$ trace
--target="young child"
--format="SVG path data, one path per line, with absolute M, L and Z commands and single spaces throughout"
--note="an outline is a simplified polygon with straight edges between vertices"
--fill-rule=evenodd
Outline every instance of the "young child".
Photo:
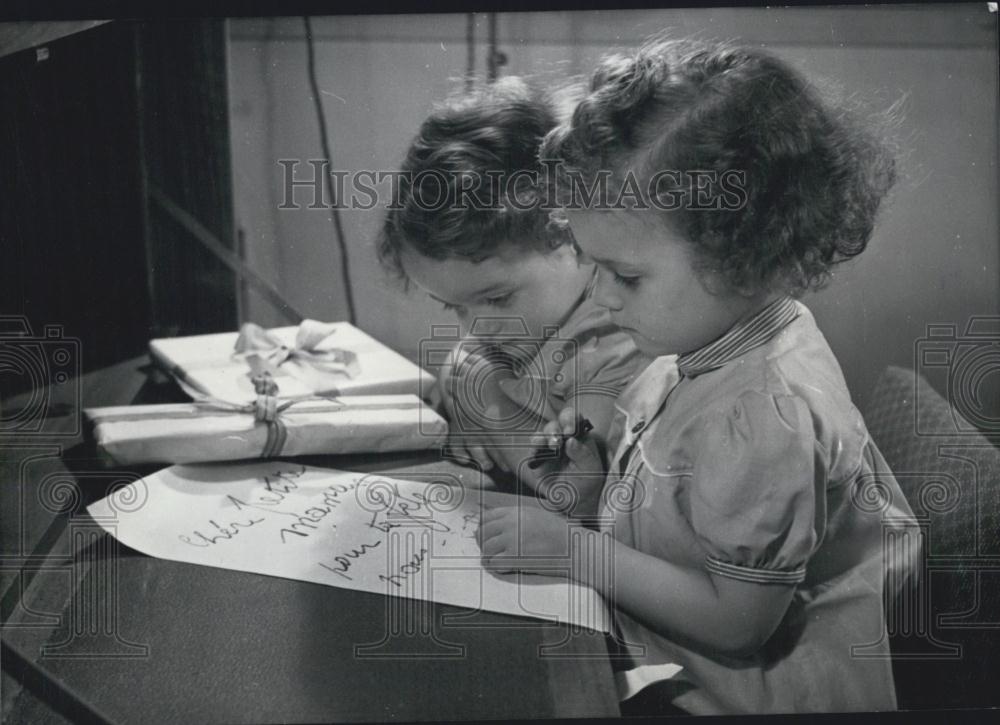
M 485 564 L 497 570 L 533 570 L 537 557 L 571 555 L 571 576 L 595 587 L 615 606 L 618 635 L 634 653 L 619 677 L 623 699 L 667 674 L 664 664 L 681 665 L 680 673 L 655 687 L 684 713 L 720 713 L 889 710 L 896 706 L 883 609 L 884 565 L 905 576 L 911 566 L 882 551 L 885 528 L 906 529 L 913 515 L 852 402 L 837 361 L 806 306 L 792 298 L 821 284 L 834 264 L 864 251 L 881 200 L 894 180 L 893 162 L 884 145 L 824 106 L 808 83 L 782 62 L 758 50 L 657 39 L 629 57 L 611 56 L 595 72 L 589 94 L 543 144 L 543 157 L 563 162 L 563 175 L 590 183 L 608 168 L 612 204 L 630 173 L 640 190 L 659 175 L 658 200 L 634 199 L 617 209 L 567 209 L 568 220 L 581 250 L 601 269 L 594 297 L 647 355 L 657 357 L 621 395 L 612 437 L 617 442 L 602 500 L 600 531 L 579 529 L 568 539 L 567 521 L 544 511 L 498 508 L 485 512 L 479 534 Z M 580 471 L 601 465 L 589 441 L 569 439 L 565 451 Z M 569 433 L 576 412 L 566 409 L 546 433 Z M 612 567 L 582 559 L 585 551 L 606 551 Z M 739 170 L 743 189 L 721 182 L 730 170 Z
M 603 443 L 613 414 L 614 401 L 643 361 L 629 335 L 612 326 L 609 313 L 590 299 L 597 271 L 592 263 L 583 263 L 565 225 L 551 225 L 548 213 L 540 208 L 537 148 L 557 121 L 557 102 L 517 77 L 506 77 L 476 92 L 448 100 L 425 120 L 405 159 L 400 194 L 386 220 L 378 251 L 382 263 L 456 313 L 465 338 L 458 348 L 461 365 L 446 368 L 439 385 L 450 418 L 453 450 L 473 458 L 488 469 L 495 463 L 535 487 L 559 470 L 555 456 L 536 469 L 525 465 L 532 456 L 528 438 L 565 405 L 572 405 L 594 425 L 594 436 Z M 604 479 L 596 477 L 591 493 L 598 494 Z

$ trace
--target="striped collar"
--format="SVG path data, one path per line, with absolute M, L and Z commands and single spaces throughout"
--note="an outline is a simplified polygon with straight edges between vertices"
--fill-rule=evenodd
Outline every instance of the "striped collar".
M 751 350 L 767 342 L 798 316 L 800 308 L 791 297 L 785 296 L 770 303 L 753 315 L 737 323 L 719 338 L 698 350 L 680 355 L 677 361 L 679 372 L 686 377 L 693 377 L 716 369 L 735 359 L 740 358 Z

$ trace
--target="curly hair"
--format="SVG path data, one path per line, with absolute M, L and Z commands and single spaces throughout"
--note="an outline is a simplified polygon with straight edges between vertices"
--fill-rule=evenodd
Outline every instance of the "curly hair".
M 399 257 L 405 246 L 432 259 L 464 258 L 477 262 L 496 253 L 503 244 L 546 251 L 573 240 L 567 229 L 550 223 L 549 216 L 540 207 L 538 146 L 549 131 L 557 125 L 559 104 L 556 98 L 518 77 L 508 76 L 480 89 L 445 101 L 424 121 L 402 164 L 398 197 L 388 212 L 376 247 L 382 265 L 406 279 Z
M 779 288 L 794 296 L 825 285 L 833 265 L 860 254 L 867 246 L 881 201 L 895 181 L 895 161 L 885 134 L 877 133 L 877 126 L 863 127 L 844 112 L 828 107 L 806 80 L 781 61 L 765 52 L 725 44 L 655 38 L 629 56 L 613 55 L 605 58 L 592 76 L 589 91 L 570 117 L 546 137 L 540 157 L 561 162 L 560 175 L 571 169 L 592 180 L 604 169 L 620 182 L 628 172 L 646 181 L 664 170 L 676 170 L 675 183 L 665 192 L 692 191 L 693 171 L 715 173 L 707 191 L 714 196 L 724 192 L 717 181 L 735 170 L 741 174 L 742 202 L 735 208 L 691 208 L 690 204 L 663 212 L 669 225 L 695 246 L 699 270 L 717 272 L 731 289 L 746 293 Z

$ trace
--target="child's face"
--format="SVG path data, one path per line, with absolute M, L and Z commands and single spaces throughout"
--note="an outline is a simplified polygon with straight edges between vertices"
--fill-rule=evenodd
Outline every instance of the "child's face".
M 656 356 L 693 351 L 714 340 L 730 328 L 747 310 L 751 303 L 746 298 L 730 294 L 711 294 L 703 285 L 695 271 L 693 251 L 690 244 L 668 229 L 653 210 L 605 211 L 570 210 L 567 214 L 572 231 L 585 256 L 584 261 L 596 261 L 600 271 L 594 295 L 595 302 L 609 309 L 614 322 L 631 335 L 639 349 L 647 355 Z
M 524 339 L 523 328 L 527 329 L 529 339 L 542 339 L 543 328 L 557 326 L 562 323 L 582 294 L 593 272 L 592 266 L 579 264 L 577 253 L 567 244 L 546 254 L 510 246 L 502 248 L 498 254 L 479 262 L 456 258 L 435 260 L 406 248 L 400 257 L 407 277 L 429 295 L 457 315 L 464 335 L 469 335 L 474 323 L 477 336 L 487 338 L 496 336 L 505 339 Z

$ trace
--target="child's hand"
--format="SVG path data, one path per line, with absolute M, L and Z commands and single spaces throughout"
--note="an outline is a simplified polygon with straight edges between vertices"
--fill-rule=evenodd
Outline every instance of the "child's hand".
M 531 408 L 533 413 L 546 422 L 554 422 L 558 419 L 557 413 L 549 402 L 548 389 L 548 381 L 535 377 L 525 377 L 519 378 L 512 377 L 498 380 L 500 391 L 512 402 L 522 408 Z
M 441 403 L 449 419 L 454 415 L 453 403 L 453 399 L 451 393 L 451 388 L 452 384 L 451 380 L 454 367 L 454 362 L 449 362 L 442 365 L 438 373 L 437 388 Z M 452 357 L 457 353 L 453 350 Z
M 487 471 L 499 464 L 501 469 L 506 470 L 502 460 L 489 454 L 487 433 L 491 432 L 503 416 L 496 402 L 501 393 L 496 380 L 506 374 L 494 362 L 484 355 L 465 351 L 460 359 L 442 378 L 447 393 L 443 396 L 451 425 L 448 444 L 451 452 L 455 456 L 477 464 Z
M 449 422 L 449 434 L 447 442 L 448 455 L 466 464 L 478 465 L 482 470 L 487 471 L 493 468 L 494 463 L 480 442 L 462 435 L 459 429 L 459 419 L 456 413 L 454 394 L 455 384 L 455 370 L 468 354 L 457 348 L 452 354 L 455 358 L 452 362 L 441 367 L 438 378 L 438 390 L 445 414 Z
M 539 477 L 535 483 L 537 492 L 557 505 L 560 510 L 569 515 L 580 516 L 589 516 L 597 513 L 600 496 L 604 486 L 606 473 L 597 443 L 592 435 L 585 434 L 575 439 L 579 418 L 575 407 L 568 406 L 559 413 L 557 419 L 546 424 L 540 434 L 533 437 L 532 444 L 535 448 L 556 451 L 561 447 L 564 454 L 561 458 L 553 458 L 553 468 L 546 474 Z
M 458 434 L 450 433 L 446 442 L 448 456 L 468 465 L 476 465 L 484 471 L 488 471 L 494 468 L 495 464 L 484 446 L 472 439 Z
M 561 445 L 565 445 L 565 449 L 570 458 L 585 467 L 591 462 L 587 450 L 593 448 L 596 453 L 596 443 L 591 436 L 583 434 L 577 439 L 577 434 L 581 432 L 578 428 L 582 420 L 575 406 L 569 405 L 562 409 L 554 419 L 547 422 L 543 427 L 539 435 L 533 437 L 531 444 L 557 451 Z M 597 468 L 601 468 L 600 457 L 596 456 Z M 577 446 L 571 446 L 575 442 Z
M 460 344 L 449 353 L 449 361 L 441 366 L 438 375 L 438 390 L 441 401 L 450 420 L 455 416 L 455 390 L 460 381 L 456 378 L 463 374 L 463 369 L 467 368 L 470 363 L 482 362 L 482 356 Z
M 555 513 L 531 506 L 509 506 L 484 509 L 478 535 L 483 567 L 499 573 L 519 571 L 559 576 L 570 576 L 569 546 L 571 521 Z

